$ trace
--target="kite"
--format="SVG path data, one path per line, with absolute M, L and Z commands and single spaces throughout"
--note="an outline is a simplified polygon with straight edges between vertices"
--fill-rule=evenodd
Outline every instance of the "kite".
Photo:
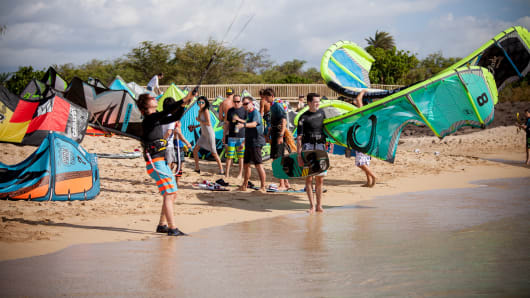
M 407 124 L 427 125 L 440 139 L 464 126 L 485 128 L 494 118 L 494 106 L 497 102 L 498 90 L 508 83 L 524 76 L 530 68 L 530 53 L 529 48 L 530 36 L 527 30 L 521 27 L 513 27 L 498 35 L 467 57 L 428 80 L 395 90 L 371 90 L 367 74 L 373 59 L 359 47 L 354 47 L 348 42 L 350 52 L 339 55 L 330 54 L 334 48 L 342 48 L 335 45 L 326 51 L 321 63 L 321 73 L 328 86 L 338 92 L 347 96 L 355 96 L 362 90 L 367 90 L 366 96 L 378 97 L 387 93 L 385 97 L 353 111 L 335 117 L 327 118 L 324 122 L 325 133 L 338 144 L 362 152 L 389 162 L 394 162 L 396 149 L 401 132 Z M 330 67 L 329 60 L 336 66 Z M 335 61 L 342 61 L 339 66 Z M 351 58 L 347 63 L 346 56 Z

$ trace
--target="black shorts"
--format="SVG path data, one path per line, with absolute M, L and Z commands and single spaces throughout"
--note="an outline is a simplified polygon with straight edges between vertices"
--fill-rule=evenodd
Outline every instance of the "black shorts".
M 530 136 L 527 136 L 527 144 L 526 142 L 527 146 L 527 149 L 530 149 Z
M 262 164 L 262 146 L 252 146 L 247 148 L 246 147 L 244 154 L 244 163 L 257 164 Z

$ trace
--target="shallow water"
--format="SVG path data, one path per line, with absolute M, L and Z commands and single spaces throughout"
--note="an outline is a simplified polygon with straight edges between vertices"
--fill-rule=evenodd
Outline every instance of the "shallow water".
M 409 193 L 362 202 L 354 206 L 326 210 L 324 214 L 314 215 L 300 214 L 228 225 L 204 230 L 189 237 L 151 239 L 146 241 L 113 243 L 74 246 L 53 254 L 0 263 L 0 289 L 3 296 L 76 296 L 214 296 L 218 297 L 323 296 L 461 296 L 525 296 L 530 292 L 530 178 L 476 182 L 480 187 L 469 189 L 440 190 L 417 193 Z

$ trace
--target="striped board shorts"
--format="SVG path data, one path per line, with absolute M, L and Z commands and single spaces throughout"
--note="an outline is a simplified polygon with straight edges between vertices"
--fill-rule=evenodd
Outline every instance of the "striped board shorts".
M 178 189 L 175 179 L 173 175 L 164 158 L 165 157 L 158 157 L 151 161 L 146 161 L 146 169 L 149 176 L 155 180 L 160 193 L 163 195 L 167 194 L 176 193 Z
M 244 142 L 245 138 L 236 138 L 230 137 L 228 138 L 227 147 L 227 152 L 226 157 L 234 159 L 236 151 L 239 159 L 245 158 L 244 157 L 244 153 L 245 149 Z

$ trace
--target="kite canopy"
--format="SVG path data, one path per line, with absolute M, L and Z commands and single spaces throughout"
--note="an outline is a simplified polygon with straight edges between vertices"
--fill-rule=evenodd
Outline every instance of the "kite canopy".
M 381 98 L 387 96 L 400 90 L 401 89 L 391 90 L 373 89 L 370 84 L 369 73 L 372 63 L 376 60 L 362 48 L 353 42 L 349 41 L 339 41 L 328 48 L 325 53 L 321 61 L 321 74 L 328 87 L 340 94 L 350 97 L 355 97 L 363 90 L 368 91 L 364 96 L 367 98 Z
M 484 127 L 493 120 L 494 104 L 497 100 L 497 92 L 493 77 L 486 69 L 479 67 L 464 67 L 453 71 L 441 73 L 433 78 L 405 89 L 400 92 L 348 113 L 324 120 L 326 134 L 339 144 L 390 162 L 394 161 L 396 149 L 401 131 L 407 124 L 426 125 L 440 138 L 454 132 L 462 126 Z
M 405 87 L 388 91 L 375 91 L 370 88 L 368 75 L 373 59 L 361 48 L 350 42 L 339 42 L 331 46 L 324 55 L 321 66 L 322 76 L 330 88 L 341 94 L 352 97 L 357 96 L 361 90 L 367 90 L 366 97 L 379 97 L 386 94 L 388 96 L 354 111 L 324 120 L 326 134 L 338 144 L 393 163 L 400 133 L 407 124 L 426 125 L 440 138 L 452 133 L 463 126 L 484 127 L 493 120 L 494 106 L 497 102 L 498 90 L 502 89 L 505 85 L 526 75 L 530 69 L 530 36 L 527 30 L 521 27 L 513 27 L 499 34 L 468 56 L 430 79 Z
M 188 94 L 188 90 L 183 90 L 178 87 L 174 84 L 172 83 L 168 89 L 158 98 L 157 97 L 158 102 L 158 106 L 157 110 L 162 112 L 163 108 L 163 103 L 165 98 L 171 97 L 175 99 L 177 101 L 183 98 Z
M 65 97 L 75 103 L 87 109 L 91 113 L 90 125 L 103 130 L 135 138 L 140 140 L 142 133 L 141 124 L 142 120 L 140 112 L 133 97 L 126 90 L 112 90 L 100 85 L 93 85 L 83 81 L 76 77 L 71 81 L 70 85 L 65 93 Z
M 530 71 L 530 34 L 526 28 L 517 26 L 508 29 L 500 33 L 471 54 L 448 68 L 447 72 L 463 66 L 481 66 L 487 68 L 493 75 L 499 92 L 502 89 L 509 83 L 523 78 Z
M 0 163 L 0 199 L 47 201 L 86 200 L 95 198 L 99 194 L 100 184 L 96 155 L 88 153 L 79 145 L 70 139 L 56 133 L 49 133 L 38 149 L 25 160 L 18 164 L 12 166 Z
M 4 87 L 0 85 L 0 141 L 28 145 L 38 146 L 48 134 L 49 131 L 55 131 L 70 138 L 79 143 L 83 140 L 87 126 L 89 114 L 87 110 L 76 105 L 56 95 L 50 90 L 46 91 L 47 97 L 42 97 L 42 95 L 28 93 L 28 99 L 22 99 L 12 94 Z M 38 81 L 34 81 L 30 83 L 39 86 Z

